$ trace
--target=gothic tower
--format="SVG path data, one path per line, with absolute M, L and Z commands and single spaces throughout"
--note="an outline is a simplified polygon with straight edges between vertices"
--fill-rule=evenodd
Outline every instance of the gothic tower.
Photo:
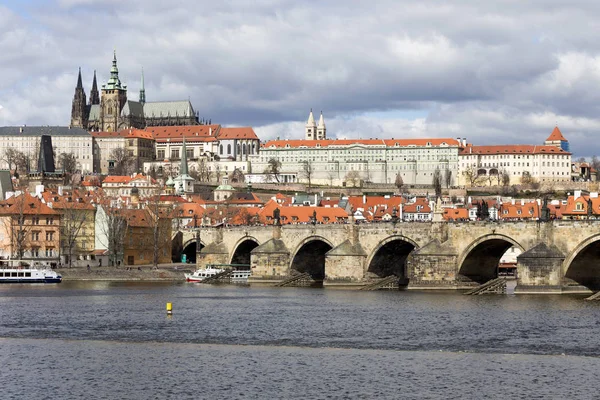
M 313 113 L 311 108 L 310 112 L 305 128 L 305 139 L 308 140 L 312 140 L 316 139 L 317 130 L 317 126 L 314 119 Z
M 78 79 L 72 104 L 71 125 L 72 127 L 87 128 L 87 116 L 86 97 L 84 89 L 82 83 L 81 70 L 79 67 Z
M 326 138 L 326 129 L 324 121 L 324 119 L 322 111 L 321 112 L 319 122 L 317 127 L 317 131 L 316 138 L 319 140 L 325 140 Z
M 121 84 L 118 74 L 116 52 L 115 50 L 110 74 L 110 77 L 106 85 L 102 85 L 100 105 L 100 129 L 103 131 L 115 131 L 119 130 L 119 127 L 121 111 L 127 100 L 127 87 Z
M 89 104 L 92 105 L 100 104 L 100 99 L 98 90 L 97 85 L 96 72 L 94 69 L 94 73 L 92 87 L 90 94 Z

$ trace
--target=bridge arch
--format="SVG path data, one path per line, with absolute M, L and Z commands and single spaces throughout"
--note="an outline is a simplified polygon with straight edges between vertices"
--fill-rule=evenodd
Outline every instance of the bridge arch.
M 580 243 L 565 259 L 563 263 L 562 270 L 565 278 L 570 279 L 592 290 L 600 290 L 600 233 L 591 236 Z
M 487 235 L 482 236 L 470 243 L 460 256 L 458 260 L 458 269 L 459 279 L 480 283 L 484 283 L 498 276 L 498 265 L 501 257 L 510 247 L 515 246 L 524 251 L 524 247 L 519 243 L 510 237 L 505 235 L 492 233 Z
M 249 236 L 244 236 L 235 244 L 233 252 L 230 259 L 230 264 L 239 264 L 250 265 L 251 261 L 251 251 L 259 246 L 259 241 L 255 237 Z
M 186 241 L 183 245 L 181 255 L 186 254 L 186 261 L 189 263 L 195 264 L 197 260 L 196 255 L 198 250 L 198 246 L 196 238 L 191 238 Z M 206 245 L 200 239 L 200 246 L 199 250 L 201 251 Z
M 305 239 L 295 248 L 289 269 L 292 270 L 292 269 L 302 273 L 306 272 L 310 274 L 313 279 L 317 281 L 322 281 L 325 277 L 325 254 L 335 246 L 327 239 L 321 236 L 311 236 Z
M 367 272 L 382 278 L 393 275 L 403 278 L 407 278 L 406 269 L 406 265 L 407 259 L 411 252 L 419 247 L 415 241 L 402 235 L 395 235 L 386 238 L 378 243 L 367 259 Z

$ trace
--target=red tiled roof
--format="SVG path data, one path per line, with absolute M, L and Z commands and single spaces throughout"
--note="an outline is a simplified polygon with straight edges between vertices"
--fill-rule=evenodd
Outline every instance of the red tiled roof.
M 408 203 L 404 204 L 403 209 L 403 213 L 429 213 L 432 211 L 428 201 L 426 197 L 420 197 L 422 198 L 417 198 L 414 203 Z M 421 206 L 420 210 L 417 210 L 417 206 Z
M 560 154 L 569 155 L 570 153 L 558 147 L 549 145 L 501 145 L 479 146 L 467 145 L 460 153 L 460 155 L 483 155 L 514 154 Z
M 13 196 L 3 201 L 0 201 L 0 215 L 14 215 L 18 214 L 33 215 L 60 215 L 58 211 L 54 210 L 42 202 L 39 198 L 32 196 L 28 193 L 24 193 L 18 196 Z
M 445 208 L 443 212 L 443 218 L 446 220 L 457 220 L 462 219 L 466 220 L 469 219 L 469 210 L 465 208 Z
M 277 148 L 284 148 L 288 146 L 292 148 L 309 147 L 307 148 L 348 146 L 355 145 L 372 146 L 382 146 L 393 147 L 398 146 L 402 147 L 413 146 L 426 146 L 429 142 L 431 146 L 442 146 L 444 143 L 451 146 L 460 146 L 459 142 L 455 139 L 449 138 L 433 138 L 429 139 L 349 139 L 327 140 L 270 140 L 261 147 L 266 148 L 274 147 Z
M 556 126 L 550 135 L 546 140 L 547 141 L 567 141 L 567 140 L 562 134 L 558 127 Z
M 218 137 L 218 133 L 221 128 L 217 123 L 212 125 L 199 125 L 177 126 L 165 126 L 147 127 L 146 131 L 150 132 L 157 141 L 163 141 L 167 139 L 172 139 L 176 138 L 183 139 L 184 136 L 187 140 L 196 138 L 200 139 L 201 138 L 207 139 Z
M 217 136 L 218 140 L 235 139 L 253 139 L 258 140 L 257 135 L 251 127 L 226 127 L 228 128 L 222 127 Z
M 522 205 L 518 200 L 515 204 L 509 203 L 503 203 L 500 207 L 498 218 L 503 219 L 528 219 L 532 218 L 535 219 L 539 218 L 540 214 L 540 207 L 536 201 L 529 202 Z

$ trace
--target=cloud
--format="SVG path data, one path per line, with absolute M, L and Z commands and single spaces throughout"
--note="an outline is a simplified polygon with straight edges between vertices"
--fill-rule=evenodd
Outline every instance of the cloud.
M 413 1 L 362 1 L 298 2 L 289 0 L 229 1 L 95 0 L 58 0 L 18 10 L 0 6 L 0 53 L 5 55 L 0 63 L 0 102 L 5 124 L 68 124 L 77 71 L 80 65 L 88 94 L 93 71 L 97 70 L 99 82 L 107 81 L 113 49 L 117 50 L 121 80 L 128 85 L 130 98 L 137 98 L 141 68 L 145 71 L 147 101 L 190 99 L 202 116 L 225 125 L 252 125 L 263 138 L 303 137 L 305 119 L 311 107 L 325 112 L 330 137 L 466 137 L 473 143 L 541 143 L 557 123 L 578 155 L 600 154 L 600 146 L 595 139 L 599 129 L 600 46 L 586 27 L 595 27 L 600 16 L 600 4 L 582 0 L 544 2 L 544 7 L 527 2 L 467 1 L 443 4 L 433 0 Z M 387 117 L 381 115 L 405 112 L 408 116 Z

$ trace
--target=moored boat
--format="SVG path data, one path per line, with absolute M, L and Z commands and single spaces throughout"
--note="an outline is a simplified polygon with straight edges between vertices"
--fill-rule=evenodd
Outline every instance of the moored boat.
M 62 280 L 62 276 L 50 269 L 31 268 L 21 267 L 0 267 L 0 283 L 60 283 Z
M 231 282 L 242 283 L 247 282 L 248 278 L 251 274 L 251 271 L 247 270 L 236 270 L 216 268 L 209 266 L 206 268 L 200 268 L 195 271 L 191 274 L 184 274 L 187 282 L 201 282 L 207 279 L 220 274 L 227 275 L 227 276 Z

